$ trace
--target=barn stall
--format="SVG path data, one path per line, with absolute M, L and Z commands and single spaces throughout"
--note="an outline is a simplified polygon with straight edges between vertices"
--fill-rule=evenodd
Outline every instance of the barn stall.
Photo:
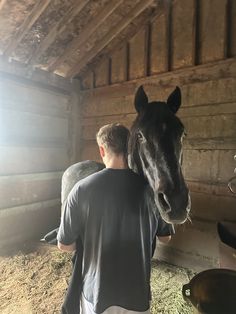
M 184 158 L 183 167 L 184 175 L 191 192 L 192 207 L 191 216 L 192 221 L 176 227 L 176 234 L 168 245 L 158 245 L 155 257 L 168 263 L 198 271 L 218 265 L 219 258 L 216 222 L 225 220 L 236 224 L 235 196 L 228 191 L 227 183 L 235 167 L 234 157 L 236 144 L 236 2 L 232 0 L 141 0 L 111 1 L 105 0 L 61 1 L 6 0 L 0 2 L 0 104 L 1 118 L 0 147 L 0 246 L 2 250 L 33 239 L 38 239 L 59 224 L 61 177 L 64 170 L 71 164 L 85 159 L 100 160 L 94 136 L 101 125 L 113 122 L 120 122 L 130 127 L 136 115 L 133 104 L 134 93 L 141 84 L 151 100 L 165 100 L 176 85 L 182 90 L 182 105 L 178 114 L 185 126 L 187 134 L 184 144 Z

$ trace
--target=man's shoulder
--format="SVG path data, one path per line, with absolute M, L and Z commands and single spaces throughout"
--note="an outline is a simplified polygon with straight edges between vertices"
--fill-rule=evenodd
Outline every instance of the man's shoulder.
M 93 184 L 98 180 L 100 179 L 98 178 L 102 178 L 104 174 L 103 173 L 104 171 L 102 170 L 104 169 L 100 170 L 92 174 L 91 174 L 84 178 L 80 180 L 76 183 L 76 187 L 79 188 L 85 188 L 89 185 Z

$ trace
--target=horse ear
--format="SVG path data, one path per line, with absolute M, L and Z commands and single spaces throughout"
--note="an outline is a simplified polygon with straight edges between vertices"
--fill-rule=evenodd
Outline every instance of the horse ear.
M 175 89 L 171 94 L 170 94 L 167 100 L 167 104 L 170 108 L 173 113 L 176 113 L 178 110 L 181 104 L 181 91 L 179 87 L 177 85 Z
M 142 111 L 148 103 L 148 98 L 144 90 L 142 84 L 138 89 L 135 95 L 135 108 L 138 113 Z

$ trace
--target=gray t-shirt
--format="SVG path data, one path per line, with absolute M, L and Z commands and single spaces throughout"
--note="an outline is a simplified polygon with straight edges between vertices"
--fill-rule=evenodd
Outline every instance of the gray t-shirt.
M 58 234 L 58 241 L 66 245 L 71 244 L 79 239 L 83 246 L 82 267 L 83 295 L 92 304 L 96 313 L 101 313 L 110 306 L 119 306 L 129 310 L 138 311 L 145 311 L 149 308 L 150 294 L 150 274 L 153 238 L 157 235 L 171 235 L 171 226 L 162 221 L 158 232 L 158 223 L 159 217 L 157 212 L 148 206 L 147 193 L 148 186 L 142 178 L 129 169 L 116 169 L 106 168 L 82 180 L 76 184 L 69 195 L 64 209 Z

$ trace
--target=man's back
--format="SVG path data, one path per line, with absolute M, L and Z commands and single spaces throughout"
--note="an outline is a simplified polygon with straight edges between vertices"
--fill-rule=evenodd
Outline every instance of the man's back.
M 147 206 L 145 199 L 146 184 L 143 179 L 128 169 L 115 169 L 107 168 L 97 173 L 92 175 L 78 183 L 69 196 L 68 203 L 70 210 L 71 217 L 65 221 L 72 221 L 72 228 L 80 237 L 83 247 L 83 265 L 82 269 L 83 287 L 83 294 L 86 300 L 92 303 L 95 312 L 100 313 L 109 307 L 114 305 L 134 311 L 145 311 L 149 308 L 150 294 L 149 282 L 150 276 L 150 263 L 152 251 L 152 241 L 155 235 L 157 224 L 152 212 Z M 75 239 L 68 239 L 69 242 Z

